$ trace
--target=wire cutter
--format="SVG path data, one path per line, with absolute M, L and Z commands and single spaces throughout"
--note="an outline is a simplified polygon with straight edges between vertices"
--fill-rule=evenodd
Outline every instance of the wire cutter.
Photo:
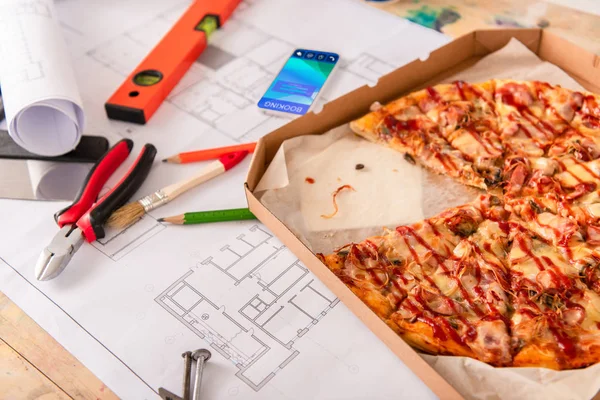
M 103 225 L 114 210 L 125 204 L 139 188 L 147 177 L 157 152 L 155 147 L 151 144 L 146 144 L 141 151 L 134 163 L 123 177 L 114 187 L 98 200 L 98 196 L 107 181 L 115 171 L 128 157 L 133 147 L 133 142 L 128 139 L 123 139 L 114 145 L 94 166 L 87 175 L 83 185 L 72 204 L 66 208 L 57 212 L 54 217 L 60 229 L 50 243 L 41 253 L 35 268 L 36 278 L 41 281 L 53 279 L 62 272 L 71 259 L 74 253 L 80 248 L 84 241 L 92 242 L 105 236 Z

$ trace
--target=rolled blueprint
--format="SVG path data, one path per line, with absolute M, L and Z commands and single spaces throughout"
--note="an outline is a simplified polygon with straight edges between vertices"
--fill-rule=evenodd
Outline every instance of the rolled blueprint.
M 73 200 L 93 165 L 85 163 L 49 162 L 50 161 L 27 160 L 27 168 L 29 172 L 30 182 L 33 196 L 32 198 L 38 200 Z
M 47 156 L 56 156 L 64 154 L 74 149 L 81 138 L 84 122 L 84 115 L 79 94 L 70 62 L 70 56 L 63 38 L 52 0 L 0 0 L 0 83 L 9 133 L 15 142 L 32 153 Z

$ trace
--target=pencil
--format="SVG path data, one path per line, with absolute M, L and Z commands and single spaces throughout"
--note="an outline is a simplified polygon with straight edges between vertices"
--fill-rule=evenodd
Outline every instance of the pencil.
M 160 222 L 183 225 L 209 223 L 230 221 L 247 220 L 257 219 L 250 211 L 248 208 L 240 208 L 238 209 L 219 210 L 211 211 L 190 212 L 175 216 L 162 218 L 157 219 Z
M 164 162 L 169 163 L 182 164 L 203 161 L 214 159 L 218 158 L 228 153 L 247 150 L 251 154 L 254 150 L 257 143 L 245 143 L 247 144 L 242 144 L 223 147 L 199 150 L 198 151 L 184 152 L 162 160 Z

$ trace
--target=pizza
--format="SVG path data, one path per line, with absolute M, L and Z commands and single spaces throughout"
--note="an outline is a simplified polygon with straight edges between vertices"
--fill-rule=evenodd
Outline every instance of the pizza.
M 381 235 L 346 245 L 327 255 L 317 254 L 323 263 L 391 328 L 413 347 L 431 354 L 471 357 L 498 367 L 543 367 L 559 370 L 585 367 L 600 361 L 600 95 L 572 91 L 542 82 L 524 82 L 509 80 L 492 80 L 475 84 L 456 82 L 434 86 L 410 94 L 381 107 L 350 124 L 352 131 L 365 138 L 392 148 L 428 169 L 485 191 L 473 201 L 417 223 L 385 230 Z

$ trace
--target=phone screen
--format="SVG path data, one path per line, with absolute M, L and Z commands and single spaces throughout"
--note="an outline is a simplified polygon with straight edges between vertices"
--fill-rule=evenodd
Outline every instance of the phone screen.
M 264 95 L 258 103 L 259 107 L 264 109 L 302 115 L 307 112 L 331 73 L 339 59 L 338 55 L 334 53 L 297 49 L 287 61 Z

